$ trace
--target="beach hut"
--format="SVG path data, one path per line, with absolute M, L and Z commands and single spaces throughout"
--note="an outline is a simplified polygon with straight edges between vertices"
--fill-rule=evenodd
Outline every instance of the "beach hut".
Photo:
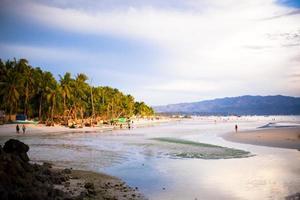
M 19 121 L 26 121 L 27 120 L 27 116 L 23 114 L 17 114 L 16 116 L 16 120 Z

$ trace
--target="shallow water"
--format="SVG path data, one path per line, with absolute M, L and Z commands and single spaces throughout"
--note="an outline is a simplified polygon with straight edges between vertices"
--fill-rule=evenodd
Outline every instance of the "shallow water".
M 30 145 L 29 155 L 33 161 L 51 161 L 61 167 L 70 167 L 107 173 L 121 178 L 133 187 L 137 187 L 150 199 L 278 199 L 282 199 L 286 196 L 300 191 L 300 151 L 235 143 L 223 140 L 220 135 L 233 130 L 234 124 L 238 124 L 240 130 L 250 130 L 274 121 L 272 117 L 267 118 L 259 117 L 245 117 L 243 118 L 200 118 L 178 122 L 172 122 L 158 126 L 102 133 L 73 133 L 51 136 L 17 137 L 22 141 Z M 150 139 L 169 137 L 216 145 L 249 151 L 256 156 L 246 158 L 220 159 L 209 160 L 190 158 L 174 158 L 166 156 L 165 149 L 161 149 L 158 145 L 152 143 Z M 282 117 L 275 119 L 284 122 L 300 122 L 299 117 Z M 0 138 L 1 144 L 8 138 Z

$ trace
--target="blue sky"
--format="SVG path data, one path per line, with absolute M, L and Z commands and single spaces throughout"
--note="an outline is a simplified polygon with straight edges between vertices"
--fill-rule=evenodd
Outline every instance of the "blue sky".
M 279 94 L 300 96 L 300 0 L 191 0 L 181 1 L 169 0 L 163 1 L 103 0 L 99 1 L 87 0 L 63 0 L 59 1 L 33 0 L 22 1 L 18 0 L 0 0 L 0 59 L 27 58 L 32 66 L 38 66 L 50 71 L 57 76 L 67 71 L 76 74 L 82 72 L 87 74 L 91 78 L 94 85 L 107 85 L 118 88 L 126 93 L 134 95 L 137 99 L 153 105 L 182 102 L 188 102 L 219 97 L 249 94 L 258 95 L 268 95 Z

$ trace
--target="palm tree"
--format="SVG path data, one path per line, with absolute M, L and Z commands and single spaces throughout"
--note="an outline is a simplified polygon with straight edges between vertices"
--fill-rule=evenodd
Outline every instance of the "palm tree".
M 17 110 L 17 106 L 19 102 L 20 93 L 19 92 L 19 74 L 12 70 L 9 70 L 4 78 L 4 79 L 1 85 L 1 94 L 3 97 L 3 101 L 4 103 L 7 107 L 9 111 L 9 121 L 11 121 L 11 118 L 12 112 Z
M 35 82 L 33 74 L 34 73 L 32 68 L 28 66 L 25 66 L 24 69 L 23 77 L 24 91 L 25 100 L 24 101 L 24 115 L 26 115 L 28 116 L 29 105 L 29 101 L 31 97 L 34 93 L 34 90 L 33 90 Z
M 10 120 L 13 112 L 24 112 L 25 115 L 38 116 L 41 121 L 45 116 L 53 122 L 56 113 L 61 115 L 64 120 L 68 119 L 67 114 L 76 120 L 79 113 L 82 121 L 84 117 L 91 117 L 91 123 L 94 117 L 98 117 L 113 118 L 121 116 L 130 116 L 134 113 L 140 115 L 146 115 L 153 114 L 153 110 L 144 103 L 135 103 L 133 96 L 123 94 L 119 90 L 109 87 L 93 87 L 87 83 L 88 77 L 83 74 L 78 74 L 74 80 L 69 72 L 60 77 L 59 84 L 50 72 L 43 71 L 39 68 L 34 68 L 28 64 L 26 59 L 15 60 L 3 62 L 0 58 L 0 109 L 4 109 L 9 115 Z M 39 112 L 30 112 L 35 110 Z
M 49 114 L 48 117 L 49 119 L 49 115 L 51 120 L 51 125 L 55 124 L 54 123 L 54 115 L 55 111 L 59 106 L 60 108 L 60 100 L 59 96 L 61 89 L 57 84 L 56 81 L 54 82 L 52 82 L 52 85 L 48 85 L 51 86 L 47 88 L 47 93 L 46 100 L 47 98 L 47 103 L 49 106 L 48 110 L 50 111 L 50 116 Z M 51 82 L 49 83 L 51 84 Z
M 86 98 L 87 98 L 86 94 L 88 94 L 88 89 L 89 85 L 85 82 L 88 80 L 88 77 L 84 74 L 81 73 L 77 75 L 74 84 L 75 88 L 74 89 L 75 96 L 74 100 L 75 108 L 75 115 L 77 115 L 77 109 L 79 109 L 81 118 L 81 122 L 83 125 L 83 115 L 84 109 L 86 106 L 85 104 L 87 103 Z
M 73 79 L 72 80 L 71 75 L 68 71 L 63 77 L 60 75 L 59 74 L 60 80 L 60 86 L 63 99 L 63 117 L 66 124 L 66 119 L 65 112 L 68 110 L 66 105 L 66 101 L 71 98 L 71 90 L 72 90 L 71 86 Z
M 44 100 L 46 100 L 49 98 L 48 95 L 51 91 L 51 88 L 55 87 L 56 81 L 53 76 L 50 72 L 44 72 L 42 71 L 38 73 L 40 75 L 38 75 L 40 79 L 38 88 L 39 100 L 39 120 L 42 120 L 43 112 L 42 114 L 43 108 Z
M 55 89 L 50 89 L 49 91 L 48 89 L 47 100 L 50 106 L 50 111 L 51 125 L 53 125 L 54 121 L 54 113 L 55 107 L 57 100 L 56 102 L 57 92 Z

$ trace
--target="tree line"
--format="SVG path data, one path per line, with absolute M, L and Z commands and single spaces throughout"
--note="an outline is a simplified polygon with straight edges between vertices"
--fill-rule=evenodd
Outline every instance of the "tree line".
M 83 120 L 87 118 L 109 120 L 124 117 L 128 118 L 134 116 L 140 116 L 142 117 L 154 115 L 153 109 L 144 103 L 135 101 L 133 96 L 125 94 L 115 88 L 99 86 L 96 87 L 88 84 L 88 78 L 85 74 L 80 73 L 73 77 L 71 73 L 67 72 L 63 75 L 59 75 L 59 79 L 57 81 L 51 72 L 45 71 L 38 67 L 32 67 L 26 59 L 12 60 L 2 61 L 0 58 L 0 109 L 5 111 L 9 116 L 9 120 L 13 114 L 20 113 L 24 114 L 29 118 L 35 118 L 42 122 L 49 121 L 53 123 L 55 120 L 66 123 L 70 119 L 76 121 L 79 119 Z

